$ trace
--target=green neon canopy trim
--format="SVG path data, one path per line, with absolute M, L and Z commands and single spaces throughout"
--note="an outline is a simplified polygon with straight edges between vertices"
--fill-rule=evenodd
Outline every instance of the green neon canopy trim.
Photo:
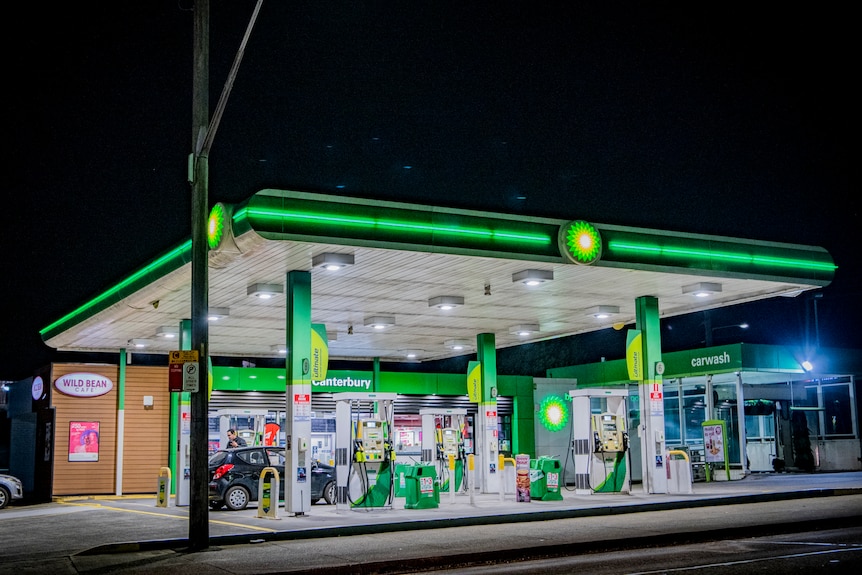
M 189 261 L 192 244 L 191 240 L 187 240 L 179 246 L 161 256 L 98 296 L 39 331 L 43 337 L 52 330 L 73 318 L 97 307 L 102 304 L 106 307 L 112 303 L 112 298 L 117 297 L 128 288 L 145 279 L 150 273 L 163 273 L 162 267 L 172 260 L 177 260 L 177 268 Z
M 611 251 L 617 250 L 643 254 L 647 253 L 658 256 L 677 258 L 706 258 L 728 262 L 753 265 L 815 270 L 833 272 L 838 268 L 834 263 L 805 259 L 741 253 L 725 251 L 678 247 L 663 246 L 655 244 L 644 244 L 619 241 L 610 241 L 608 245 Z
M 398 231 L 413 232 L 423 234 L 444 234 L 456 236 L 464 236 L 491 240 L 535 243 L 545 245 L 551 244 L 552 238 L 545 234 L 533 234 L 511 231 L 449 226 L 365 217 L 354 217 L 304 212 L 293 212 L 274 209 L 254 208 L 246 207 L 241 210 L 233 217 L 237 220 L 244 218 L 250 218 L 303 221 L 313 223 L 388 229 Z

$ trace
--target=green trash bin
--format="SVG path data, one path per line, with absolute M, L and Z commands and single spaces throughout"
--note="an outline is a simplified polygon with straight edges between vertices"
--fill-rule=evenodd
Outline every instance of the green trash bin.
M 405 509 L 430 509 L 439 507 L 439 484 L 437 480 L 435 466 L 431 464 L 417 463 L 417 464 L 405 466 L 406 495 Z
M 561 465 L 559 460 L 545 456 L 530 461 L 530 498 L 546 501 L 557 500 L 563 499 L 560 489 L 560 481 Z
M 407 491 L 407 482 L 406 478 L 407 470 L 413 464 L 400 463 L 395 466 L 395 488 L 394 493 L 395 497 L 406 497 Z

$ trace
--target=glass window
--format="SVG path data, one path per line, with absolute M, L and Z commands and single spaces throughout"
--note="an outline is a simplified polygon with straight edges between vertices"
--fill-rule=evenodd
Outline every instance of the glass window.
M 395 414 L 393 420 L 393 436 L 395 444 L 396 453 L 400 455 L 421 455 L 422 445 L 422 420 L 420 414 Z
M 835 385 L 824 385 L 822 388 L 824 423 L 825 428 L 824 435 L 829 436 L 839 435 L 852 436 L 853 432 L 850 390 L 849 384 L 839 384 Z
M 663 385 L 665 421 L 665 434 L 667 445 L 682 445 L 681 425 L 679 395 L 679 380 L 671 380 Z
M 820 427 L 818 414 L 816 410 L 810 410 L 800 411 L 803 415 L 797 417 L 801 420 L 797 422 L 797 426 L 801 431 L 802 427 L 801 418 L 805 420 L 809 436 L 821 436 L 822 432 Z M 819 408 L 819 386 L 811 386 L 805 388 L 805 400 L 794 407 L 802 407 Z
M 705 386 L 701 384 L 683 386 L 683 430 L 684 432 L 683 443 L 688 445 L 699 444 L 703 444 L 703 435 L 702 424 L 706 419 Z
M 762 438 L 761 421 L 765 418 L 762 416 L 747 416 L 745 418 L 745 425 L 746 437 L 748 441 L 756 440 Z

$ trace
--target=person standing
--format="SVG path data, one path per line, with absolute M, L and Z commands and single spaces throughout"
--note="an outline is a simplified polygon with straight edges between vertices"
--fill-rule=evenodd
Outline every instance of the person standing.
M 229 448 L 243 447 L 247 445 L 246 441 L 242 438 L 238 436 L 235 429 L 230 429 L 227 431 L 228 443 Z

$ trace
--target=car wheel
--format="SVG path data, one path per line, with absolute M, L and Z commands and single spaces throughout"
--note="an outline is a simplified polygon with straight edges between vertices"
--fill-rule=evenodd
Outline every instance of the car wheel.
M 6 488 L 0 485 L 0 509 L 7 507 L 11 499 L 11 495 L 10 491 Z
M 323 491 L 323 496 L 326 503 L 331 505 L 335 503 L 337 498 L 337 487 L 335 481 L 330 481 L 325 487 Z
M 250 495 L 247 489 L 241 486 L 237 485 L 229 488 L 224 494 L 225 504 L 230 510 L 237 511 L 245 509 L 250 501 Z

